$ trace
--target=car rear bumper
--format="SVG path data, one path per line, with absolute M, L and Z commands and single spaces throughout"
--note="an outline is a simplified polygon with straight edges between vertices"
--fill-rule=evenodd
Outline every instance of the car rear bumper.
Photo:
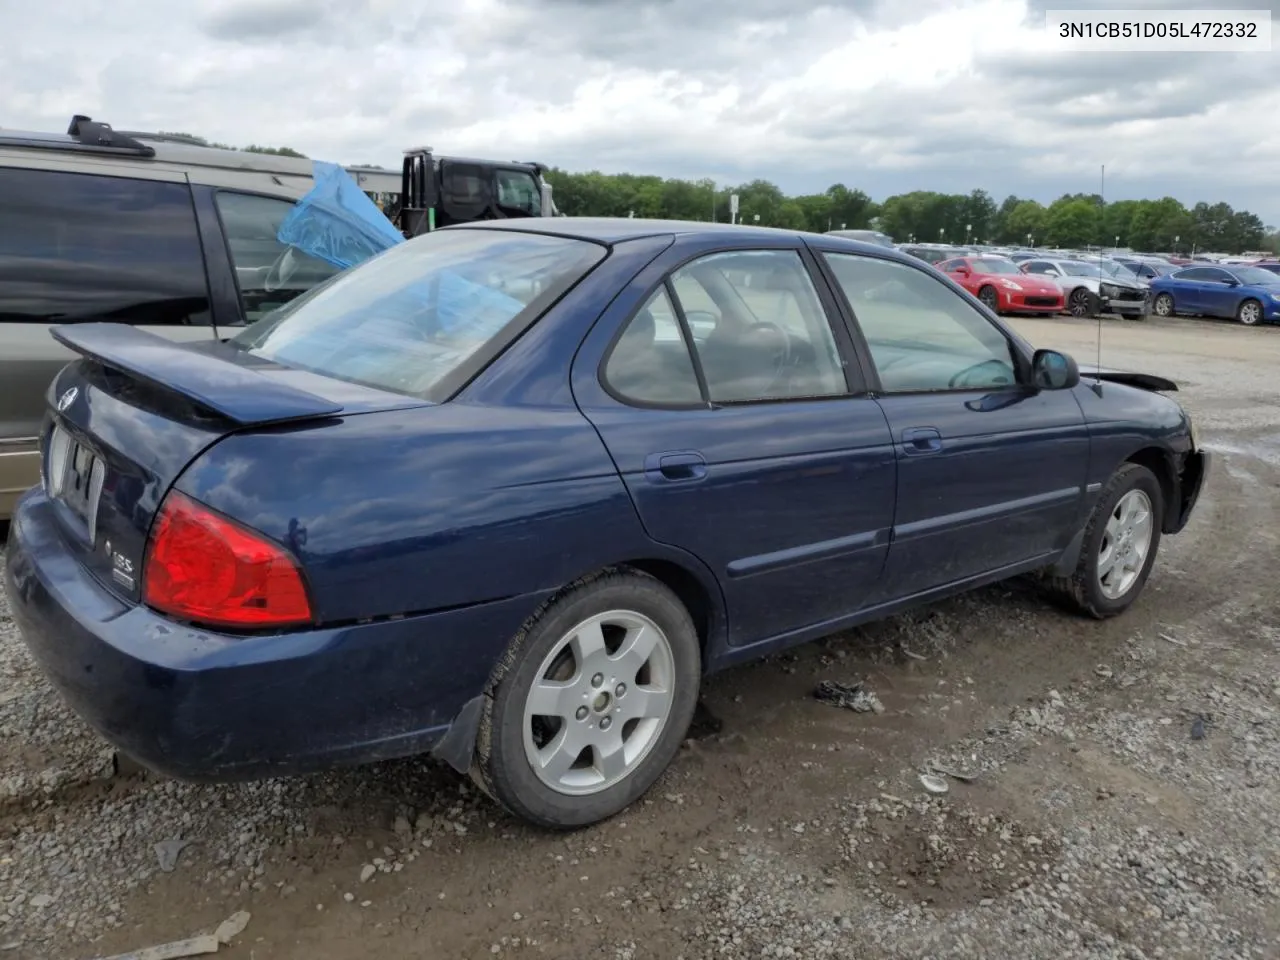
M 441 613 L 273 636 L 235 637 L 182 626 L 142 606 L 124 604 L 101 586 L 67 551 L 47 499 L 38 488 L 23 496 L 14 512 L 5 560 L 5 584 L 21 634 L 46 675 L 71 706 L 108 741 L 145 766 L 168 776 L 197 781 L 235 780 L 288 774 L 423 753 L 439 742 L 466 704 L 482 692 L 494 663 L 522 623 L 544 597 L 531 595 Z

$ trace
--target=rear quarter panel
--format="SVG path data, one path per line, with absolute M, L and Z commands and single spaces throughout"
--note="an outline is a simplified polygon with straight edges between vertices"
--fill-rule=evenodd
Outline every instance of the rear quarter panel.
M 293 549 L 304 565 L 320 621 L 330 623 L 469 605 L 557 587 L 598 566 L 622 558 L 609 548 L 624 542 L 639 550 L 645 540 L 623 485 L 593 429 L 575 409 L 498 409 L 454 402 L 433 408 L 362 415 L 308 428 L 265 430 L 229 436 L 205 453 L 178 482 L 177 488 Z

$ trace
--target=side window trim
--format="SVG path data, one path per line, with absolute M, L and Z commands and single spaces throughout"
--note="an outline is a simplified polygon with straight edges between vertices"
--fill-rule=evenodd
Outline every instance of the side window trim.
M 803 240 L 799 246 L 766 243 L 697 250 L 668 267 L 662 277 L 645 290 L 636 306 L 612 334 L 596 369 L 596 382 L 611 399 L 625 406 L 644 409 L 687 410 L 731 408 L 752 404 L 770 404 L 870 398 L 874 390 L 874 368 L 870 366 L 859 347 L 859 337 L 851 333 L 848 317 L 841 307 L 841 299 L 821 257 Z M 820 311 L 834 342 L 845 393 L 831 395 L 772 397 L 737 400 L 711 400 L 705 372 L 683 304 L 674 287 L 673 278 L 683 269 L 700 260 L 721 254 L 787 252 L 797 255 L 819 303 Z M 699 403 L 657 404 L 624 396 L 609 383 L 606 372 L 610 359 L 628 326 L 659 290 L 664 290 L 673 308 L 685 347 L 689 353 L 702 399 Z
M 206 278 L 210 293 L 212 321 L 215 329 L 222 327 L 241 328 L 246 322 L 243 310 L 243 301 L 230 252 L 228 238 L 214 198 L 218 188 L 205 185 L 192 184 L 191 191 L 205 263 Z
M 683 314 L 683 306 L 674 288 L 674 278 L 678 273 L 697 261 L 728 254 L 790 253 L 797 257 L 803 274 L 808 281 L 818 302 L 820 322 L 824 322 L 835 346 L 839 372 L 844 388 L 843 392 L 832 394 L 807 394 L 787 396 L 716 400 L 711 398 L 696 345 L 686 321 L 684 325 L 706 399 L 711 409 L 739 407 L 746 405 L 779 404 L 827 401 L 855 398 L 866 395 L 865 389 L 860 394 L 850 380 L 849 363 L 844 351 L 846 345 L 840 334 L 842 325 L 836 322 L 824 293 L 821 271 L 815 272 L 812 254 L 806 242 L 802 241 L 799 246 L 785 245 L 751 244 L 698 251 L 670 269 L 667 275 L 676 308 Z
M 257 190 L 220 186 L 209 188 L 209 197 L 222 239 L 221 249 L 224 251 L 236 293 L 236 307 L 235 314 L 238 318 L 238 326 L 242 327 L 253 323 L 256 318 L 251 319 L 248 315 L 244 290 L 240 282 L 235 255 L 231 247 L 232 238 L 218 200 L 219 195 L 254 198 L 276 203 L 288 204 L 292 209 L 302 197 L 281 196 Z M 341 272 L 341 269 L 312 285 L 317 286 Z
M 830 251 L 820 246 L 809 245 L 809 251 L 814 265 L 832 301 L 844 332 L 852 348 L 854 361 L 861 376 L 862 394 L 873 398 L 883 394 L 883 387 L 872 357 L 869 344 L 857 320 L 851 305 L 836 277 L 827 256 Z M 934 265 L 918 261 L 931 269 L 938 269 Z
M 715 404 L 710 399 L 710 394 L 701 358 L 697 350 L 694 335 L 685 313 L 683 305 L 674 288 L 672 277 L 674 272 L 669 272 L 663 279 L 661 286 L 665 291 L 677 321 L 685 347 L 689 354 L 699 389 L 701 400 L 704 405 L 714 408 Z M 644 302 L 648 303 L 648 296 Z
M 842 307 L 838 292 L 833 283 L 834 278 L 827 275 L 824 260 L 806 243 L 800 254 L 815 289 L 835 341 L 848 396 L 855 398 L 867 398 L 871 392 L 871 381 L 857 340 L 851 333 L 848 318 Z
M 596 377 L 599 386 L 611 399 L 628 408 L 672 411 L 714 409 L 707 398 L 707 393 L 696 352 L 692 348 L 692 338 L 680 306 L 675 298 L 669 281 L 672 271 L 668 271 L 661 280 L 646 289 L 635 308 L 626 316 L 613 333 L 602 355 L 597 368 Z M 700 401 L 660 403 L 627 396 L 611 384 L 606 374 L 607 369 L 620 342 L 632 323 L 641 312 L 649 307 L 650 302 L 660 290 L 665 294 L 672 306 L 680 331 L 682 342 L 690 357 L 700 391 Z
M 979 390 L 988 393 L 1023 389 L 1030 376 L 1029 359 L 1016 338 L 1000 324 L 994 322 L 968 301 L 969 294 L 963 290 L 956 296 L 965 302 L 972 312 L 1005 339 L 1016 367 L 1017 382 L 1009 387 L 999 388 L 982 388 L 966 387 L 886 392 L 874 363 L 870 347 L 853 308 L 836 277 L 829 261 L 828 256 L 851 256 L 891 263 L 913 271 L 942 286 L 938 278 L 910 263 L 872 253 L 835 250 L 818 247 L 814 249 L 821 268 L 847 317 L 851 333 L 861 354 L 860 360 L 866 373 L 869 392 L 874 397 L 973 393 Z

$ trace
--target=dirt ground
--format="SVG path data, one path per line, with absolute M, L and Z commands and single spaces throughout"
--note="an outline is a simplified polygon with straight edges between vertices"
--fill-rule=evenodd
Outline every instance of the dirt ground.
M 709 680 L 704 696 L 711 715 L 649 798 L 609 823 L 565 837 L 535 832 L 505 817 L 460 779 L 426 762 L 401 762 L 308 778 L 202 788 L 112 771 L 110 751 L 65 709 L 34 670 L 0 599 L 0 957 L 90 959 L 205 933 L 237 911 L 249 911 L 249 924 L 217 953 L 231 960 L 353 960 L 369 958 L 587 957 L 626 960 L 718 957 L 1221 958 L 1280 956 L 1280 597 L 1274 584 L 1280 552 L 1280 331 L 1201 321 L 1103 322 L 1103 364 L 1171 375 L 1217 458 L 1197 515 L 1183 535 L 1166 540 L 1146 594 L 1126 617 L 1100 624 L 1063 614 L 1022 583 L 1004 585 L 797 649 Z M 1067 319 L 1015 321 L 1034 342 L 1094 360 L 1096 325 Z M 865 681 L 886 709 L 858 714 L 811 698 L 818 680 Z M 931 761 L 972 776 L 938 797 L 923 791 L 917 775 Z M 189 841 L 175 861 L 161 864 L 156 843 Z

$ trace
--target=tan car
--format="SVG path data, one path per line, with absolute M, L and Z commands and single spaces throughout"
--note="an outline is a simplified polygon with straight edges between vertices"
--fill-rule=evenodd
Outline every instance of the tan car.
M 208 340 L 222 336 L 290 300 L 338 270 L 276 240 L 281 221 L 314 185 L 311 160 L 210 148 L 190 138 L 117 131 L 78 115 L 64 135 L 0 129 L 0 406 L 0 523 L 9 516 L 19 494 L 39 481 L 38 440 L 46 408 L 48 384 L 73 355 L 50 337 L 50 326 L 88 320 L 127 322 L 175 340 Z M 499 216 L 550 215 L 554 208 L 539 165 L 432 157 L 429 147 L 405 153 L 433 163 L 442 223 L 486 218 L 496 202 Z M 388 198 L 398 209 L 403 171 L 346 167 L 365 192 Z

